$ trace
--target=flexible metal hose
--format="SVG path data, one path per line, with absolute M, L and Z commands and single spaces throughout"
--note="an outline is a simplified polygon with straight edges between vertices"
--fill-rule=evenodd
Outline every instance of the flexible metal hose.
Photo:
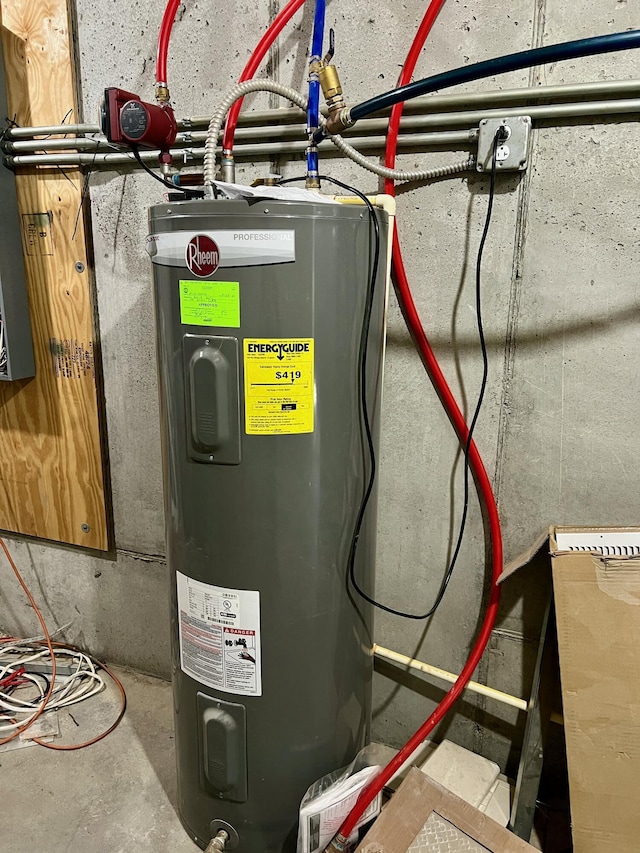
M 216 155 L 218 147 L 218 141 L 227 112 L 235 102 L 249 93 L 261 91 L 273 93 L 285 98 L 306 112 L 308 101 L 306 97 L 297 91 L 282 84 L 267 80 L 259 79 L 239 83 L 227 94 L 214 113 L 209 124 L 205 144 L 204 167 L 204 186 L 213 186 L 217 169 Z M 359 166 L 387 179 L 399 181 L 408 181 L 427 180 L 463 172 L 475 168 L 475 162 L 473 158 L 447 166 L 426 170 L 417 170 L 409 171 L 392 169 L 377 164 L 371 161 L 355 149 L 340 136 L 336 135 L 329 138 L 339 150 Z
M 458 173 L 474 169 L 476 164 L 475 158 L 471 157 L 466 160 L 441 167 L 427 170 L 417 170 L 409 171 L 395 169 L 380 165 L 367 158 L 351 146 L 339 135 L 334 135 L 329 138 L 339 150 L 361 167 L 377 175 L 389 180 L 398 181 L 415 181 L 428 180 Z
M 209 124 L 205 144 L 204 167 L 204 186 L 213 186 L 217 169 L 216 154 L 218 146 L 218 140 L 225 117 L 234 102 L 250 93 L 262 91 L 276 94 L 287 99 L 306 112 L 307 106 L 307 98 L 295 90 L 276 82 L 262 79 L 258 80 L 251 80 L 238 84 L 227 94 L 214 113 Z

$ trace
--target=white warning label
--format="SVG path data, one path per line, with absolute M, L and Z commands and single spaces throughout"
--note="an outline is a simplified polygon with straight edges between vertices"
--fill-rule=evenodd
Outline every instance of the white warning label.
M 261 696 L 260 611 L 259 592 L 224 588 L 199 582 L 177 572 L 177 597 L 181 669 L 197 681 L 218 690 L 236 694 Z

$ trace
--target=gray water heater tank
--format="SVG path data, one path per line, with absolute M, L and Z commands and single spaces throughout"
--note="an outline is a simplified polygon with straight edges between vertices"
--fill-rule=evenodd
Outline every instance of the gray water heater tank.
M 295 849 L 298 807 L 309 784 L 348 763 L 368 740 L 372 671 L 372 613 L 347 585 L 347 564 L 354 526 L 370 468 L 363 431 L 359 381 L 360 341 L 374 248 L 373 226 L 364 206 L 264 200 L 200 200 L 157 205 L 151 209 L 148 247 L 154 271 L 168 562 L 171 575 L 171 617 L 179 814 L 188 832 L 202 848 L 223 827 L 242 853 L 278 853 Z M 377 443 L 384 334 L 387 217 L 377 210 L 382 238 L 368 347 L 367 395 Z M 362 586 L 373 590 L 376 504 L 374 492 L 358 544 L 356 572 Z

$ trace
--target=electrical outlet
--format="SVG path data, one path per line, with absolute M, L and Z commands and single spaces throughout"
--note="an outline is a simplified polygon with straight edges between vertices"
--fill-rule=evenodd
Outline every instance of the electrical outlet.
M 515 116 L 498 119 L 484 119 L 480 121 L 479 129 L 477 159 L 477 172 L 491 171 L 491 161 L 495 136 L 500 127 L 506 128 L 507 138 L 498 145 L 496 152 L 496 169 L 500 171 L 522 171 L 526 169 L 528 162 L 531 121 L 530 116 Z

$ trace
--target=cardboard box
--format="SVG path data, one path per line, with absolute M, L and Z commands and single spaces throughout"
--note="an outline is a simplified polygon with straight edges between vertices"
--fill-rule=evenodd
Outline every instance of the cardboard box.
M 452 853 L 458 849 L 462 851 L 491 851 L 495 853 L 532 853 L 535 849 L 466 802 L 445 789 L 416 768 L 412 768 L 404 781 L 357 848 L 355 853 L 417 853 L 446 850 Z
M 548 537 L 553 579 L 570 792 L 574 853 L 638 853 L 640 849 L 640 528 L 583 528 L 553 527 Z M 506 567 L 501 581 L 534 556 L 547 540 L 545 535 L 526 553 Z

